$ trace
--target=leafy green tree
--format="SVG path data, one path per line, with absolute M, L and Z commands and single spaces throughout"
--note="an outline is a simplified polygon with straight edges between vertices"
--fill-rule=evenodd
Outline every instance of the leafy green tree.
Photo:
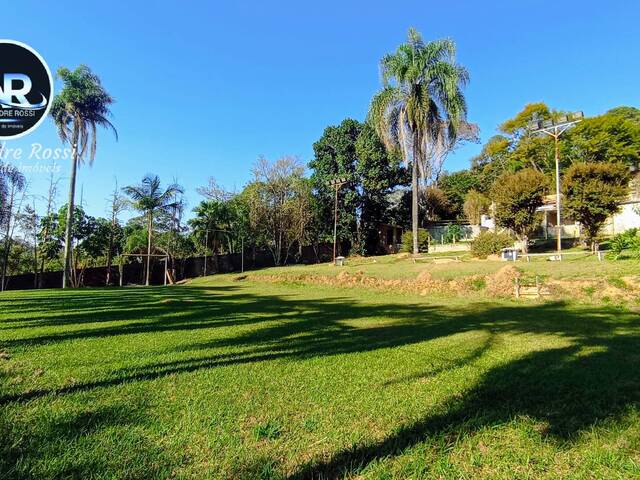
M 619 106 L 621 107 L 616 107 L 606 112 L 606 114 L 616 115 L 623 118 L 630 120 L 640 124 L 640 109 L 635 107 L 627 106 Z
M 34 288 L 37 288 L 38 284 L 38 252 L 39 248 L 38 239 L 38 227 L 40 219 L 35 209 L 35 203 L 33 206 L 29 205 L 26 205 L 23 212 L 18 216 L 17 220 L 23 233 L 25 243 L 31 246 L 32 271 L 34 275 Z
M 235 252 L 239 247 L 241 231 L 238 231 L 238 227 L 241 226 L 244 220 L 241 216 L 238 201 L 230 200 L 216 200 L 208 199 L 202 201 L 199 205 L 194 208 L 195 217 L 188 222 L 191 228 L 196 241 L 207 249 L 215 253 L 222 253 L 225 251 L 229 253 Z
M 82 285 L 82 276 L 84 269 L 92 259 L 102 256 L 94 251 L 91 245 L 101 241 L 95 234 L 97 226 L 95 218 L 86 214 L 84 210 L 81 206 L 75 206 L 72 218 L 73 226 L 73 234 L 71 238 L 72 246 L 71 250 L 73 253 L 71 260 L 70 267 L 69 286 L 76 287 Z M 69 217 L 68 210 L 68 205 L 64 205 L 58 210 L 56 223 L 57 228 L 53 233 L 52 237 L 55 237 L 58 244 L 63 246 L 66 239 L 67 223 Z M 92 235 L 93 239 L 86 245 L 84 245 Z
M 413 253 L 418 254 L 419 196 L 419 176 L 424 180 L 437 177 L 444 158 L 459 138 L 473 138 L 476 132 L 466 121 L 466 103 L 462 89 L 467 84 L 469 77 L 467 71 L 455 61 L 455 44 L 450 40 L 446 39 L 425 43 L 417 31 L 410 28 L 407 42 L 399 46 L 394 54 L 385 55 L 381 61 L 384 88 L 373 98 L 369 113 L 369 119 L 389 150 L 399 149 L 406 164 L 411 164 Z
M 350 250 L 353 246 L 361 254 L 377 254 L 379 224 L 388 221 L 387 213 L 389 204 L 387 196 L 397 185 L 405 181 L 399 158 L 390 155 L 374 129 L 368 124 L 363 124 L 353 119 L 346 119 L 340 125 L 327 127 L 322 136 L 314 145 L 314 159 L 308 164 L 312 171 L 311 179 L 316 199 L 318 225 L 313 228 L 315 237 L 319 241 L 332 241 L 333 233 L 335 190 L 328 184 L 337 177 L 345 177 L 350 181 L 341 187 L 338 196 L 338 217 L 337 236 L 339 243 L 345 243 Z
M 628 195 L 630 178 L 628 167 L 622 163 L 599 163 L 576 163 L 570 166 L 565 173 L 563 184 L 565 213 L 579 222 L 584 228 L 587 240 L 593 247 L 599 231 L 606 220 L 620 209 L 620 204 Z
M 454 173 L 446 173 L 438 180 L 438 187 L 443 191 L 447 198 L 449 203 L 450 214 L 452 218 L 457 218 L 463 216 L 463 207 L 467 193 L 472 190 L 479 188 L 480 178 L 474 170 L 462 170 Z
M 401 166 L 400 158 L 389 154 L 374 128 L 369 124 L 365 123 L 356 141 L 356 151 L 357 161 L 355 171 L 355 180 L 360 194 L 359 215 L 361 253 L 368 254 L 374 254 L 379 253 L 379 224 L 392 222 L 389 213 L 390 204 L 388 196 L 396 186 L 406 184 L 406 170 Z
M 286 263 L 293 247 L 296 245 L 300 248 L 307 240 L 307 228 L 313 219 L 313 200 L 311 182 L 303 177 L 304 168 L 296 157 L 284 157 L 272 162 L 261 156 L 254 167 L 254 179 L 242 193 L 243 201 L 246 202 L 251 233 L 259 244 L 266 246 L 272 254 L 275 264 L 281 265 Z
M 54 269 L 61 268 L 63 264 L 58 265 L 59 261 L 59 257 L 63 247 L 62 239 L 57 237 L 55 233 L 59 230 L 58 213 L 52 212 L 40 219 L 40 228 L 38 234 L 38 239 L 40 247 L 41 273 L 45 272 L 45 263 L 49 269 Z M 50 264 L 55 263 L 54 266 Z
M 595 117 L 586 119 L 579 123 L 567 133 L 564 151 L 566 156 L 575 162 L 618 162 L 637 167 L 640 162 L 640 122 L 629 119 L 615 113 L 608 113 Z
M 84 256 L 87 262 L 91 262 L 94 266 L 102 262 L 107 255 L 109 247 L 109 240 L 111 232 L 111 225 L 110 221 L 104 218 L 97 218 L 87 222 L 85 218 L 86 236 L 76 248 L 75 256 Z
M 532 120 L 547 120 L 559 116 L 562 112 L 550 109 L 544 102 L 527 104 L 515 117 L 504 122 L 499 126 L 499 130 L 508 136 L 509 144 L 504 171 L 514 172 L 524 168 L 532 168 L 544 173 L 552 173 L 555 167 L 554 142 L 549 136 L 535 136 L 531 134 L 528 127 Z
M 452 217 L 452 206 L 446 193 L 441 189 L 435 186 L 429 186 L 424 190 L 421 201 L 425 215 L 426 223 Z
M 147 230 L 147 249 L 145 283 L 148 287 L 150 275 L 150 256 L 152 252 L 152 244 L 154 224 L 154 220 L 161 214 L 171 217 L 174 209 L 177 205 L 176 194 L 183 194 L 183 188 L 174 182 L 163 190 L 160 179 L 157 175 L 149 174 L 143 178 L 141 183 L 124 187 L 123 192 L 129 197 L 134 208 L 140 212 L 145 217 Z
M 357 163 L 356 143 L 363 127 L 360 122 L 350 119 L 345 119 L 340 125 L 327 127 L 324 131 L 322 137 L 313 145 L 314 157 L 309 163 L 309 167 L 312 171 L 311 180 L 317 201 L 320 227 L 319 236 L 321 241 L 332 241 L 333 237 L 335 190 L 328 184 L 337 177 L 344 177 L 351 181 L 341 186 L 338 196 L 338 214 L 337 237 L 339 243 L 346 242 L 348 248 L 358 243 L 358 211 L 361 201 L 356 175 Z
M 548 182 L 543 174 L 531 168 L 527 168 L 514 173 L 504 173 L 498 177 L 491 191 L 491 197 L 495 203 L 495 220 L 499 226 L 512 230 L 522 243 L 525 254 L 528 248 L 528 239 L 538 226 L 540 222 L 540 218 L 536 211 L 543 203 L 543 198 Z
M 67 287 L 71 275 L 72 241 L 73 229 L 72 214 L 74 210 L 76 173 L 78 164 L 88 157 L 90 163 L 94 161 L 97 145 L 97 127 L 110 128 L 117 137 L 117 133 L 114 126 L 108 119 L 111 113 L 110 108 L 114 101 L 102 85 L 99 77 L 95 74 L 84 64 L 72 71 L 66 68 L 60 68 L 57 73 L 65 85 L 58 95 L 54 98 L 50 112 L 62 141 L 71 145 L 72 149 L 72 161 L 68 201 L 69 205 L 64 244 L 64 265 L 63 288 Z
M 465 216 L 471 225 L 480 225 L 482 215 L 488 213 L 491 201 L 484 195 L 476 190 L 471 190 L 466 194 L 463 208 Z
M 500 131 L 516 139 L 528 134 L 527 131 L 529 123 L 533 120 L 544 120 L 551 119 L 555 113 L 543 102 L 529 103 L 514 117 L 502 123 L 499 127 Z

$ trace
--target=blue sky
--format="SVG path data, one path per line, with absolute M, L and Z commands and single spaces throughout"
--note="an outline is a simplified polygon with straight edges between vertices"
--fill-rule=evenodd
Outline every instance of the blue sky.
M 250 177 L 250 167 L 260 153 L 272 158 L 287 154 L 298 155 L 305 163 L 313 156 L 312 146 L 326 126 L 348 117 L 363 120 L 371 97 L 379 87 L 378 60 L 404 40 L 408 27 L 415 26 L 427 40 L 447 36 L 457 41 L 459 61 L 469 69 L 472 81 L 467 90 L 470 120 L 479 124 L 483 141 L 493 135 L 497 124 L 515 114 L 526 102 L 543 101 L 556 108 L 582 111 L 591 116 L 621 104 L 640 106 L 640 28 L 640 3 L 635 1 L 478 1 L 334 2 L 207 2 L 203 1 L 109 2 L 22 0 L 3 10 L 3 37 L 21 41 L 37 49 L 52 69 L 88 64 L 102 79 L 105 86 L 116 99 L 112 119 L 120 135 L 118 143 L 108 131 L 99 132 L 99 149 L 94 166 L 80 168 L 77 196 L 82 189 L 85 208 L 91 215 L 106 215 L 106 199 L 117 177 L 120 186 L 136 182 L 147 172 L 158 173 L 165 183 L 175 178 L 186 187 L 190 208 L 200 200 L 194 189 L 212 176 L 228 188 L 241 188 Z M 52 123 L 48 120 L 32 134 L 6 144 L 28 150 L 35 141 L 54 148 L 61 146 Z M 467 145 L 448 157 L 447 170 L 464 169 L 481 145 Z M 45 194 L 47 174 L 28 174 L 33 194 Z M 70 165 L 61 163 L 59 205 L 65 202 Z

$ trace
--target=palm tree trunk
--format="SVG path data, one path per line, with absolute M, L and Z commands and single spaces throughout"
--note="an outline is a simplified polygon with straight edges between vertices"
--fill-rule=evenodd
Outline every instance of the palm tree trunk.
M 74 126 L 72 141 L 72 163 L 68 201 L 65 234 L 64 261 L 64 271 L 62 289 L 67 288 L 71 283 L 72 239 L 72 226 L 73 220 L 76 177 L 78 158 L 77 139 L 78 141 L 78 123 L 76 119 Z
M 148 247 L 147 251 L 146 272 L 146 280 L 145 282 L 146 286 L 149 286 L 150 272 L 150 260 L 152 240 L 152 232 L 153 214 L 150 210 L 148 221 Z
M 419 215 L 418 208 L 418 160 L 416 154 L 416 149 L 414 149 L 414 157 L 412 163 L 412 232 L 413 254 L 416 255 L 419 253 L 418 242 L 418 219 Z

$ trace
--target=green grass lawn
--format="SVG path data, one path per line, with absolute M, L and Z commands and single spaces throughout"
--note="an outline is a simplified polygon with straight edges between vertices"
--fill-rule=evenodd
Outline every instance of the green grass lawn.
M 636 478 L 640 476 L 640 319 L 637 313 L 620 307 L 561 303 L 519 303 L 478 298 L 425 297 L 361 289 L 235 279 L 234 275 L 219 275 L 172 287 L 7 292 L 0 296 L 0 478 L 419 478 Z

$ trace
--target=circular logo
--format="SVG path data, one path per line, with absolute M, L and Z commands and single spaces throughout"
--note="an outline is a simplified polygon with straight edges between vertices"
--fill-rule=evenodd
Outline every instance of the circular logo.
M 34 130 L 45 118 L 50 108 L 53 91 L 53 80 L 49 69 L 45 61 L 37 52 L 27 45 L 13 40 L 0 40 L 0 140 L 20 137 Z

